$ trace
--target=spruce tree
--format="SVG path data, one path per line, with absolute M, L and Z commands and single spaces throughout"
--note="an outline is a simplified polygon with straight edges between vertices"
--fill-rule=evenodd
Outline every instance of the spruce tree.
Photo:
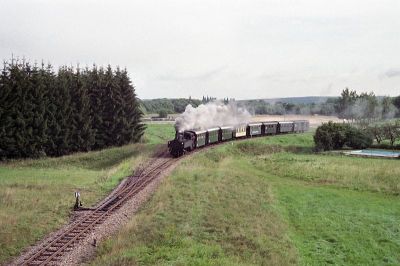
M 103 105 L 103 114 L 102 112 L 103 123 L 101 129 L 104 140 L 105 145 L 108 146 L 116 145 L 117 141 L 118 141 L 114 135 L 116 128 L 115 126 L 117 122 L 118 118 L 118 97 L 115 89 L 116 89 L 114 77 L 113 72 L 109 65 L 105 71 L 102 69 L 100 73 L 102 73 L 101 86 L 101 90 L 103 91 L 101 101 Z
M 3 69 L 0 76 L 0 159 L 5 158 L 9 156 L 9 146 L 12 141 L 10 138 L 9 133 L 11 129 L 12 124 L 12 113 L 11 113 L 13 102 L 12 98 L 11 89 L 9 70 L 9 66 L 7 62 L 3 62 Z
M 46 154 L 52 156 L 60 156 L 76 151 L 87 151 L 91 149 L 99 149 L 115 145 L 121 145 L 139 140 L 143 133 L 144 125 L 140 123 L 142 113 L 140 109 L 140 105 L 126 70 L 121 71 L 118 67 L 115 72 L 109 65 L 106 70 L 95 67 L 84 70 L 62 67 L 55 74 L 51 65 L 31 66 L 28 62 L 12 60 L 10 64 L 6 61 L 0 74 L 0 158 L 36 157 Z
M 46 134 L 47 136 L 47 140 L 45 146 L 45 151 L 47 155 L 53 156 L 58 155 L 58 147 L 56 141 L 61 133 L 61 129 L 60 124 L 57 118 L 59 116 L 58 112 L 62 110 L 58 110 L 58 101 L 57 97 L 59 97 L 58 92 L 57 94 L 58 88 L 57 90 L 56 76 L 51 65 L 49 63 L 45 69 L 43 65 L 41 70 L 44 76 L 43 80 L 44 84 L 47 102 L 45 115 L 47 122 L 47 130 Z
M 118 81 L 123 101 L 123 113 L 122 111 L 123 123 L 124 123 L 122 135 L 123 144 L 139 141 L 142 136 L 144 132 L 145 126 L 140 122 L 143 114 L 140 108 L 140 106 L 133 87 L 130 80 L 126 69 L 125 69 L 119 73 Z
M 115 112 L 114 135 L 116 136 L 116 140 L 115 145 L 116 145 L 120 146 L 125 144 L 126 143 L 125 136 L 125 129 L 127 124 L 127 120 L 125 116 L 125 108 L 124 110 L 125 101 L 122 88 L 123 84 L 122 76 L 122 72 L 118 66 L 113 77 L 114 81 L 114 97 L 116 101 L 117 105 Z
M 72 110 L 71 115 L 71 123 L 72 127 L 71 134 L 71 151 L 89 151 L 94 142 L 94 136 L 92 128 L 92 123 L 90 113 L 90 101 L 89 96 L 87 90 L 85 77 L 81 73 L 79 67 L 76 72 L 72 73 L 72 84 L 70 85 L 71 105 Z
M 100 68 L 100 72 L 95 65 L 91 70 L 87 70 L 88 75 L 87 78 L 87 84 L 90 102 L 90 112 L 92 124 L 91 126 L 93 130 L 94 136 L 94 142 L 91 149 L 100 149 L 105 147 L 103 132 L 103 118 L 102 116 L 104 107 L 102 103 L 102 97 L 103 91 L 101 87 L 101 79 L 103 75 L 103 72 Z
M 28 85 L 29 97 L 31 105 L 29 109 L 31 112 L 26 119 L 27 123 L 27 132 L 29 133 L 28 138 L 28 147 L 27 156 L 37 157 L 38 156 L 45 155 L 45 145 L 47 141 L 47 127 L 46 110 L 48 101 L 46 98 L 47 94 L 46 92 L 47 88 L 45 86 L 45 72 L 42 64 L 42 69 L 39 69 L 36 65 L 31 69 L 28 63 L 27 66 L 27 71 L 30 71 L 29 76 L 29 81 Z
M 59 131 L 55 138 L 54 142 L 57 147 L 55 151 L 55 156 L 59 156 L 67 154 L 70 152 L 71 130 L 70 121 L 71 123 L 71 101 L 69 89 L 70 80 L 70 76 L 66 67 L 61 67 L 58 71 L 56 82 L 54 99 L 57 110 L 55 117 L 58 123 Z
M 29 139 L 26 124 L 26 118 L 23 113 L 28 112 L 26 116 L 30 115 L 29 105 L 28 101 L 26 85 L 28 82 L 28 77 L 27 70 L 22 63 L 13 60 L 9 66 L 9 74 L 10 96 L 8 99 L 8 103 L 9 107 L 7 117 L 6 137 L 5 142 L 8 152 L 8 158 L 24 157 L 28 156 L 27 149 Z

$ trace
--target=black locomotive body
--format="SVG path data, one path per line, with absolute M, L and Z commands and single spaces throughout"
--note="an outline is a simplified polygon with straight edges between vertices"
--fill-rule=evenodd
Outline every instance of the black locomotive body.
M 169 151 L 174 157 L 178 157 L 183 155 L 186 151 L 191 151 L 195 146 L 195 140 L 196 136 L 194 135 L 192 131 L 185 131 L 183 132 L 176 132 L 175 139 L 168 142 Z
M 225 141 L 242 138 L 249 138 L 261 136 L 292 133 L 298 133 L 308 131 L 309 127 L 309 121 L 305 120 L 296 120 L 294 121 L 283 121 L 285 122 L 270 121 L 255 123 L 250 123 L 246 125 L 240 125 L 235 127 L 231 126 L 225 126 L 212 128 L 205 130 L 186 130 L 182 132 L 176 132 L 175 139 L 168 142 L 168 147 L 172 156 L 177 157 L 182 156 L 184 153 L 192 151 L 194 149 Z

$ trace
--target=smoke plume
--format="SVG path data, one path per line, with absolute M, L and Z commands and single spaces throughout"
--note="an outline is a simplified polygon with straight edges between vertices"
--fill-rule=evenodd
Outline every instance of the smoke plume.
M 230 125 L 235 126 L 235 125 L 244 124 L 249 122 L 251 117 L 250 113 L 245 109 L 237 106 L 235 103 L 231 102 L 226 105 L 220 102 L 210 102 L 212 103 L 202 104 L 195 108 L 190 105 L 187 106 L 184 113 L 177 117 L 175 121 L 175 128 L 179 131 L 187 130 L 192 129 L 198 129 L 202 130 L 218 126 Z

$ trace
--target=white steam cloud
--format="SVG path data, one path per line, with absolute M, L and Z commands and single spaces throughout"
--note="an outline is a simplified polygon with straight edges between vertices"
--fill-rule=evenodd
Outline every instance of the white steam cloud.
M 250 113 L 245 109 L 237 106 L 235 103 L 231 102 L 226 105 L 220 102 L 210 102 L 212 103 L 202 104 L 195 108 L 190 105 L 187 106 L 184 113 L 177 117 L 175 121 L 175 128 L 179 131 L 187 130 L 192 129 L 198 129 L 203 130 L 214 127 L 219 126 L 229 125 L 234 126 L 248 123 L 251 117 Z

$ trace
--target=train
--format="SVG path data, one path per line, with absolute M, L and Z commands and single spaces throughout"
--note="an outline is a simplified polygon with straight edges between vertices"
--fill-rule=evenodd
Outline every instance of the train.
M 271 121 L 252 123 L 234 126 L 220 126 L 211 128 L 204 130 L 192 130 L 176 131 L 175 138 L 172 140 L 168 141 L 168 147 L 170 154 L 174 157 L 179 157 L 190 151 L 218 143 L 237 139 L 257 137 L 261 136 L 305 132 L 309 130 L 309 121 L 305 120 L 296 120 L 292 121 L 284 121 L 280 122 L 276 121 Z

